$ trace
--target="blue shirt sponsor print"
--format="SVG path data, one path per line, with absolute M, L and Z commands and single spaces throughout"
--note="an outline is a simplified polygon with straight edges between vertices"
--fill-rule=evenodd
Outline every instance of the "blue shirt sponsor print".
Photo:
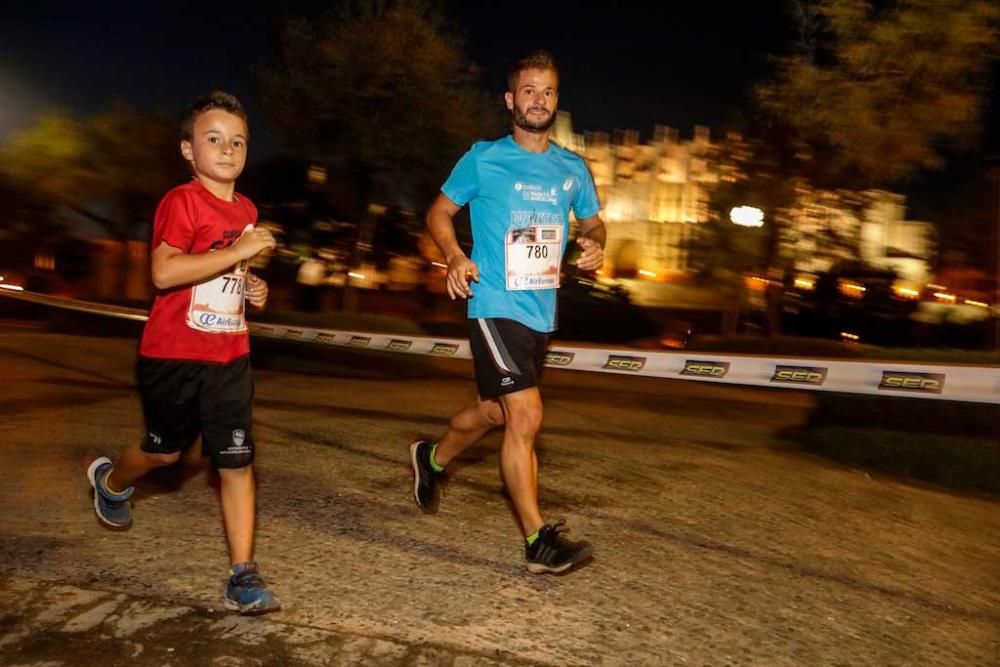
M 477 143 L 460 159 L 442 188 L 442 193 L 459 206 L 469 205 L 472 223 L 473 243 L 472 259 L 480 268 L 480 281 L 472 286 L 474 296 L 469 300 L 468 313 L 469 318 L 506 318 L 515 320 L 538 332 L 552 332 L 556 327 L 556 292 L 552 287 L 559 283 L 540 277 L 554 265 L 556 272 L 566 246 L 570 213 L 581 219 L 597 215 L 600 206 L 592 178 L 583 160 L 576 154 L 552 143 L 544 153 L 532 153 L 520 147 L 510 135 L 496 141 Z M 550 260 L 548 264 L 532 264 L 530 270 L 521 266 L 521 280 L 508 282 L 508 243 L 521 238 L 511 231 L 530 227 L 538 228 L 537 242 L 549 241 L 552 251 L 534 258 Z M 552 245 L 554 227 L 559 230 Z M 536 269 L 542 273 L 531 274 Z

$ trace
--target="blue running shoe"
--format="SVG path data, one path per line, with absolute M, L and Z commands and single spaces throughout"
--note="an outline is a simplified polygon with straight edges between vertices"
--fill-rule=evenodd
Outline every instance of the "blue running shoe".
M 233 565 L 230 571 L 231 576 L 227 587 L 224 604 L 227 609 L 237 611 L 244 615 L 258 615 L 281 610 L 281 604 L 277 599 L 266 587 L 258 572 L 258 566 L 256 562 L 252 561 Z
M 87 475 L 94 492 L 94 505 L 96 514 L 102 523 L 109 527 L 119 529 L 127 528 L 132 523 L 132 509 L 129 500 L 134 491 L 133 485 L 120 493 L 113 493 L 107 487 L 105 481 L 114 466 L 109 458 L 103 456 L 94 460 L 88 468 Z

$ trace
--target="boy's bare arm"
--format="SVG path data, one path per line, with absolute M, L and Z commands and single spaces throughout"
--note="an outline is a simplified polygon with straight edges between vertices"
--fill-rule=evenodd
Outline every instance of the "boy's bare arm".
M 196 254 L 188 254 L 163 242 L 152 252 L 151 270 L 153 283 L 159 289 L 166 289 L 177 286 L 199 282 L 231 269 L 240 262 L 253 257 L 263 250 L 275 247 L 275 241 L 270 231 L 260 228 L 255 228 L 243 234 L 237 242 L 227 248 L 211 252 Z

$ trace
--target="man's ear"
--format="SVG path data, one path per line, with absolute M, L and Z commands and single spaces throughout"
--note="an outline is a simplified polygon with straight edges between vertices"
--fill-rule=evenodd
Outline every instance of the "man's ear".
M 180 151 L 185 160 L 192 162 L 194 161 L 193 149 L 191 141 L 186 140 L 182 140 L 180 143 Z
M 506 106 L 509 111 L 513 111 L 514 105 L 514 95 L 510 92 L 506 92 L 504 96 L 506 104 Z

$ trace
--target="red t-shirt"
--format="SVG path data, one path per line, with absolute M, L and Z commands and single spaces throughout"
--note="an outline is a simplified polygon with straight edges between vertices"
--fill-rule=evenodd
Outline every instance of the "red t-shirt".
M 194 285 L 190 284 L 157 291 L 138 351 L 144 357 L 220 363 L 227 363 L 249 353 L 249 336 L 243 319 L 242 278 L 239 273 L 232 273 Z M 163 242 L 188 254 L 199 254 L 227 247 L 236 241 L 247 226 L 257 224 L 257 209 L 244 195 L 235 195 L 233 203 L 219 199 L 196 180 L 169 190 L 160 203 L 155 214 L 150 251 L 154 251 Z

